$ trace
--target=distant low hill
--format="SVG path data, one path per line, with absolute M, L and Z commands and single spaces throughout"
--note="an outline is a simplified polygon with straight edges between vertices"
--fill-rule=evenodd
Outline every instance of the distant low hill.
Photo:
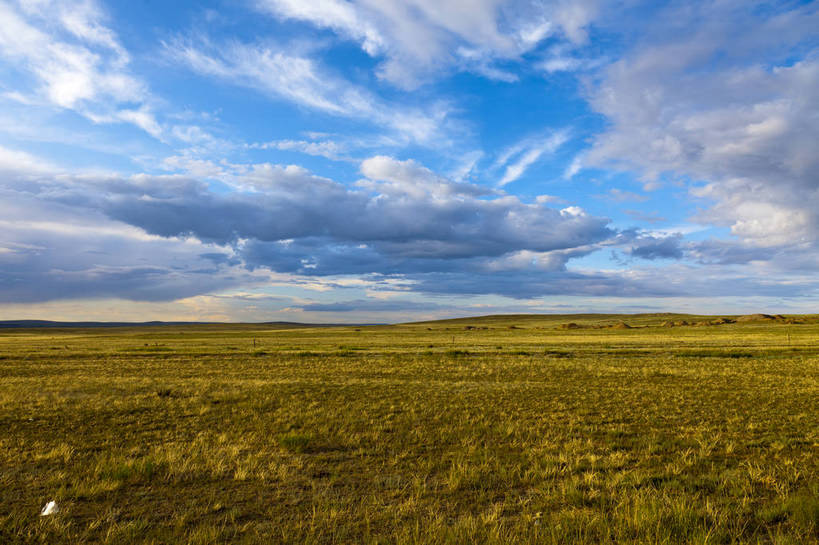
M 814 323 L 819 319 L 819 315 L 771 315 L 767 314 L 731 315 L 698 315 L 675 313 L 607 314 L 584 313 L 586 314 L 524 314 L 490 315 L 418 322 L 403 324 L 412 327 L 421 326 L 429 328 L 440 327 L 461 327 L 465 329 L 475 328 L 479 329 L 503 327 L 512 328 L 556 328 L 565 329 L 612 328 L 621 329 L 633 327 L 671 327 L 687 325 L 718 325 L 738 323 L 784 323 L 789 324 Z
M 89 321 L 67 322 L 40 320 L 6 320 L 0 322 L 0 328 L 54 328 L 77 327 L 121 327 L 144 326 L 179 325 L 187 325 L 202 324 L 205 322 L 163 322 L 159 321 L 143 322 L 101 322 Z
M 257 327 L 261 326 L 279 328 L 303 328 L 357 326 L 378 324 L 338 324 L 283 322 L 271 322 L 240 324 L 213 322 L 168 322 L 160 321 L 138 322 L 108 322 L 86 321 L 68 322 L 41 320 L 5 320 L 0 322 L 0 329 L 21 328 L 95 328 L 118 327 L 150 327 L 173 326 L 190 326 L 194 325 L 203 326 L 211 325 L 216 326 L 234 325 L 239 326 L 252 326 Z

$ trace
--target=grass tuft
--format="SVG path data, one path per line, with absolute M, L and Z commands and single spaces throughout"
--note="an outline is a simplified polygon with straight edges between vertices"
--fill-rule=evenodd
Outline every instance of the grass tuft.
M 286 434 L 281 435 L 276 439 L 279 446 L 291 452 L 300 453 L 306 453 L 311 445 L 312 439 L 311 435 L 291 432 Z

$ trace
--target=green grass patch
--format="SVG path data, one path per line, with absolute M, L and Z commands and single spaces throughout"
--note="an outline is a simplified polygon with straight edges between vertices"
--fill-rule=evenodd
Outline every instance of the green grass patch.
M 311 435 L 299 433 L 291 433 L 293 432 L 281 435 L 276 439 L 279 446 L 289 451 L 299 453 L 307 452 L 311 446 L 313 439 Z

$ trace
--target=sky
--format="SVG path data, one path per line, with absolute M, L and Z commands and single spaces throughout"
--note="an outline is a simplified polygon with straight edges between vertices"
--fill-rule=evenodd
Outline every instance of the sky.
M 379 323 L 501 313 L 644 312 L 732 313 L 819 312 L 819 2 L 730 0 L 656 2 L 633 0 L 216 0 L 211 2 L 0 0 L 0 319 L 276 321 Z

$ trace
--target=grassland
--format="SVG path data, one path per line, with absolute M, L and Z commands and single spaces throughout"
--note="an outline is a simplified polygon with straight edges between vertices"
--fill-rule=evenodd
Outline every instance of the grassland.
M 771 321 L 660 328 L 665 321 L 704 321 L 712 318 L 652 315 L 589 317 L 509 316 L 394 326 L 287 329 L 249 325 L 0 331 L 0 543 L 779 543 L 819 543 L 819 318 L 807 316 L 792 324 Z M 41 518 L 38 513 L 48 500 L 56 500 L 60 512 Z M 625 321 L 632 329 L 590 327 Z M 560 329 L 570 321 L 580 329 Z

